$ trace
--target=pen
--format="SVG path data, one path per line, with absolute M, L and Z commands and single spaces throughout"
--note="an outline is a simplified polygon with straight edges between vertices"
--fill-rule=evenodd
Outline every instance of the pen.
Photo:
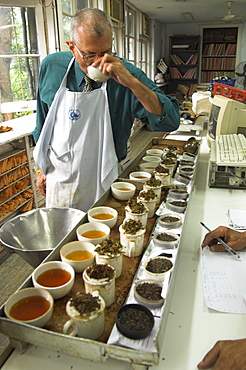
M 238 257 L 239 259 L 240 257 L 240 255 L 236 252 L 227 244 L 219 237 L 217 238 L 216 238 L 218 242 L 219 242 L 225 247 L 227 251 L 233 255 Z M 200 222 L 202 226 L 206 228 L 210 233 L 212 231 L 202 222 Z

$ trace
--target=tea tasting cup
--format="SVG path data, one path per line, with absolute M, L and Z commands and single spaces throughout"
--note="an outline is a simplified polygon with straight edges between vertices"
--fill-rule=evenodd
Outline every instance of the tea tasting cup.
M 161 180 L 154 178 L 152 178 L 146 182 L 143 187 L 143 190 L 147 191 L 148 190 L 153 190 L 155 192 L 157 199 L 157 203 L 160 203 L 161 199 L 161 194 L 162 184 Z
M 110 234 L 110 230 L 109 226 L 99 222 L 90 222 L 82 224 L 76 230 L 77 237 L 79 241 L 86 241 L 96 245 L 102 241 L 103 240 L 109 238 Z
M 157 165 L 150 162 L 144 162 L 140 164 L 139 167 L 141 171 L 151 173 L 149 174 L 153 174 L 154 171 L 157 166 Z
M 72 266 L 62 261 L 49 261 L 41 264 L 33 271 L 32 276 L 32 280 L 34 287 L 44 289 L 48 291 L 52 295 L 54 299 L 58 299 L 63 297 L 70 292 L 74 284 L 75 278 L 75 272 Z
M 137 281 L 134 286 L 134 297 L 137 302 L 137 303 L 141 304 L 150 309 L 154 309 L 158 308 L 162 306 L 164 302 L 164 298 L 161 295 L 162 290 L 163 286 L 162 282 L 157 281 L 149 279 L 143 279 L 138 281 Z
M 153 149 L 148 149 L 146 152 L 146 156 L 157 156 L 161 158 L 163 154 L 163 150 L 159 149 L 155 149 L 151 148 Z
M 169 198 L 168 200 L 167 198 L 166 205 L 167 209 L 168 209 L 174 212 L 183 213 L 186 209 L 187 205 L 187 201 L 183 200 L 177 200 Z
M 19 290 L 10 296 L 7 300 L 4 306 L 4 310 L 6 317 L 12 320 L 24 323 L 29 324 L 36 327 L 43 327 L 47 324 L 51 317 L 53 312 L 54 304 L 54 300 L 51 294 L 47 290 L 33 287 L 30 287 Z
M 130 219 L 141 222 L 143 226 L 147 226 L 148 214 L 149 211 L 147 206 L 142 202 L 134 199 L 134 201 L 130 201 L 126 207 L 125 208 L 125 219 Z
M 158 247 L 166 249 L 167 248 L 176 248 L 179 242 L 180 237 L 176 234 L 168 232 L 154 232 L 153 239 L 154 244 Z
M 87 73 L 90 78 L 95 81 L 101 83 L 107 81 L 110 77 L 103 74 L 98 68 L 90 66 L 88 66 L 87 69 Z
M 157 167 L 161 162 L 162 161 L 161 157 L 149 155 L 145 156 L 142 159 L 143 162 L 146 162 L 155 164 Z
M 140 221 L 136 221 L 131 219 L 126 219 L 123 223 L 119 228 L 120 236 L 120 241 L 124 248 L 125 248 L 124 255 L 128 256 L 129 257 L 136 257 L 142 254 L 143 250 L 144 242 L 144 236 L 146 229 L 142 224 Z M 133 225 L 133 227 L 132 231 L 128 230 L 128 226 L 130 226 Z
M 118 217 L 118 211 L 113 208 L 105 206 L 101 206 L 99 207 L 95 207 L 90 209 L 87 214 L 88 220 L 90 222 L 100 222 L 110 227 L 110 229 L 114 227 L 117 221 Z
M 123 259 L 123 254 L 124 250 L 122 245 L 118 242 L 110 239 L 107 239 L 98 244 L 95 249 L 95 259 L 97 264 L 107 264 L 111 266 L 115 269 L 116 274 L 115 278 L 117 279 L 121 275 L 122 271 Z
M 159 225 L 167 229 L 171 229 L 180 227 L 182 223 L 182 219 L 180 215 L 176 213 L 167 213 L 159 217 L 158 221 Z
M 148 210 L 148 218 L 150 218 L 154 216 L 156 208 L 157 201 L 157 197 L 155 193 L 152 189 L 148 190 L 143 190 L 139 192 L 138 200 L 142 202 L 147 206 Z
M 83 241 L 73 241 L 64 245 L 60 250 L 60 256 L 62 261 L 66 263 L 67 263 L 73 267 L 76 273 L 81 273 L 88 266 L 94 263 L 95 251 L 94 253 L 95 247 L 95 245 L 91 243 Z
M 169 169 L 162 167 L 164 166 L 159 165 L 154 171 L 154 177 L 159 180 L 161 181 L 162 185 L 169 185 L 171 182 L 171 175 Z
M 147 259 L 144 264 L 144 272 L 147 279 L 152 279 L 156 281 L 159 281 L 164 282 L 165 278 L 166 278 L 167 274 L 169 275 L 173 268 L 173 264 L 171 260 L 165 257 L 159 256 L 158 256 Z
M 113 197 L 119 200 L 125 201 L 133 197 L 135 193 L 136 189 L 136 186 L 133 184 L 129 182 L 114 182 L 111 186 L 111 190 Z
M 144 183 L 151 178 L 151 174 L 147 172 L 143 171 L 134 171 L 136 172 L 131 172 L 129 175 L 130 180 L 133 180 L 137 190 L 142 190 L 143 188 Z
M 79 292 L 67 302 L 66 307 L 66 313 L 70 318 L 64 325 L 63 330 L 64 334 L 72 335 L 82 337 L 88 339 L 97 339 L 103 334 L 105 322 L 104 312 L 105 308 L 105 303 L 102 297 L 95 292 L 89 293 L 81 293 Z M 92 310 L 89 312 L 87 307 L 92 307 Z
M 115 281 L 116 273 L 115 269 L 111 266 L 107 264 L 95 264 L 87 267 L 84 271 L 82 275 L 84 281 L 86 293 L 96 294 L 101 296 L 105 302 L 105 307 L 109 306 L 114 302 L 115 296 Z
M 179 161 L 179 165 L 180 167 L 183 166 L 194 167 L 195 165 L 194 161 L 191 161 L 184 159 L 181 158 Z

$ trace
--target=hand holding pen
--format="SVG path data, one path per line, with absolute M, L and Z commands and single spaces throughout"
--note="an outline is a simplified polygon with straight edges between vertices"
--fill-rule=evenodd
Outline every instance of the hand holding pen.
M 228 250 L 225 246 L 225 243 L 230 250 L 231 249 L 234 251 L 238 251 L 244 249 L 246 246 L 246 232 L 240 232 L 229 228 L 224 226 L 221 226 L 212 231 L 207 228 L 203 223 L 201 223 L 209 232 L 210 233 L 206 234 L 204 239 L 202 243 L 202 248 L 209 246 L 210 250 L 214 252 L 223 251 L 227 249 Z M 238 255 L 237 252 L 231 253 L 235 255 L 239 256 Z

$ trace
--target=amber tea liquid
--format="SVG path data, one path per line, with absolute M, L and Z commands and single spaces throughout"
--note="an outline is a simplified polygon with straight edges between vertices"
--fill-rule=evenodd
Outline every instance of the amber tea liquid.
M 89 259 L 93 257 L 93 254 L 91 252 L 84 250 L 76 250 L 72 252 L 71 252 L 67 255 L 66 256 L 67 259 L 75 261 L 84 261 Z
M 21 299 L 12 306 L 10 310 L 10 316 L 14 318 L 15 319 L 25 321 L 36 319 L 36 318 L 41 316 L 46 312 L 48 311 L 50 307 L 50 303 L 48 300 L 41 296 L 30 296 Z
M 67 271 L 65 269 L 57 268 L 53 268 L 55 269 L 50 269 L 40 274 L 37 279 L 38 284 L 39 284 L 46 287 L 57 287 L 66 284 L 71 278 L 71 274 Z
M 106 234 L 106 233 L 100 230 L 90 230 L 86 232 L 85 232 L 82 234 L 80 234 L 84 237 L 91 239 L 96 239 L 101 238 L 107 235 Z

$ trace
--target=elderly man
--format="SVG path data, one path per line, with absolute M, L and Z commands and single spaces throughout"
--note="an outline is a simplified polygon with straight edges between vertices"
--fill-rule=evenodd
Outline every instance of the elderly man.
M 66 42 L 71 51 L 52 54 L 44 59 L 41 66 L 39 81 L 39 88 L 37 104 L 37 123 L 33 135 L 37 143 L 34 153 L 34 158 L 37 165 L 37 184 L 41 193 L 46 196 L 46 206 L 64 206 L 77 208 L 87 211 L 109 187 L 118 175 L 118 162 L 125 158 L 127 151 L 127 144 L 134 118 L 139 118 L 149 123 L 154 131 L 172 131 L 177 129 L 179 125 L 179 109 L 176 99 L 165 95 L 157 87 L 142 71 L 126 61 L 111 54 L 112 48 L 112 26 L 110 18 L 99 9 L 84 9 L 73 17 L 71 25 L 71 40 Z M 87 74 L 87 69 L 89 65 L 99 68 L 103 74 L 110 77 L 107 82 L 100 83 L 88 81 Z

